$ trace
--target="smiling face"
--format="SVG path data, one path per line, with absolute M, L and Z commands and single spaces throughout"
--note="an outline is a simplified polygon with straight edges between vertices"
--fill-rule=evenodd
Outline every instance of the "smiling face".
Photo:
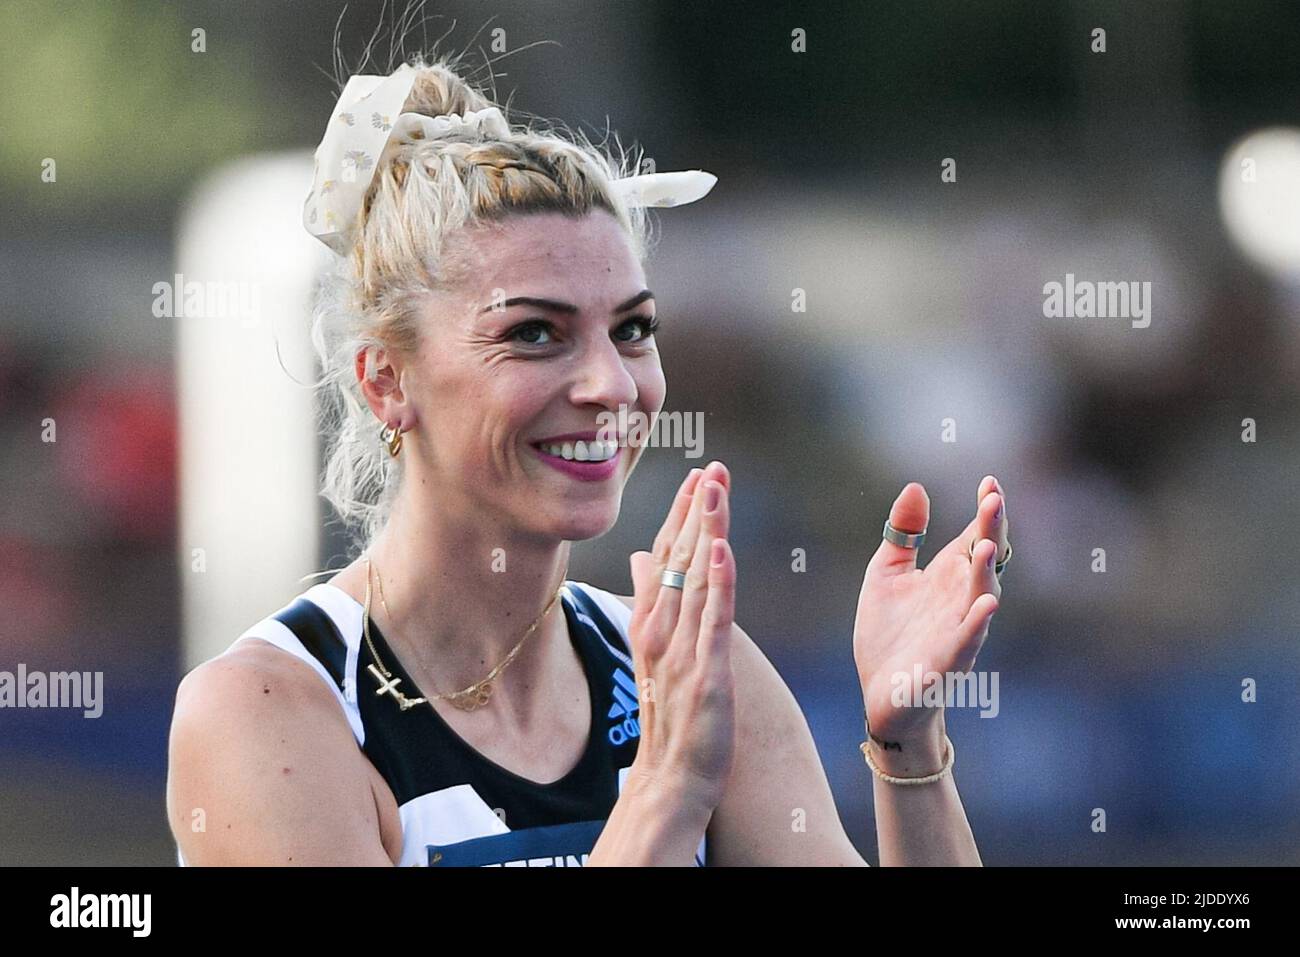
M 510 526 L 574 542 L 607 533 L 618 517 L 623 487 L 644 449 L 619 445 L 612 462 L 566 461 L 546 452 L 564 448 L 581 457 L 572 433 L 595 436 L 608 412 L 653 421 L 665 401 L 665 381 L 651 327 L 656 303 L 646 293 L 645 274 L 617 220 L 602 209 L 577 218 L 553 212 L 520 215 L 463 230 L 456 238 L 457 283 L 452 291 L 431 294 L 423 308 L 420 352 L 405 368 L 403 386 L 416 418 L 419 477 L 439 500 L 485 510 Z M 588 460 L 602 458 L 607 451 L 584 443 Z

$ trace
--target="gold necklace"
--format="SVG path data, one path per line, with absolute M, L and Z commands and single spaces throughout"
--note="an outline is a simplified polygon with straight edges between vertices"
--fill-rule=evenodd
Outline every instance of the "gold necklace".
M 493 689 L 492 682 L 514 659 L 527 639 L 543 620 L 560 597 L 563 589 L 563 583 L 543 611 L 512 650 L 484 679 L 459 691 L 425 697 L 409 698 L 395 688 L 402 680 L 392 675 L 379 658 L 370 636 L 369 625 L 372 594 L 371 589 L 371 559 L 366 556 L 367 583 L 363 617 L 363 634 L 375 663 L 367 666 L 379 685 L 376 695 L 391 694 L 403 711 L 422 703 L 432 704 L 433 700 L 446 700 L 459 710 L 472 711 L 487 704 Z M 383 594 L 382 579 L 375 567 L 375 576 L 378 580 L 381 601 L 391 621 L 392 617 Z

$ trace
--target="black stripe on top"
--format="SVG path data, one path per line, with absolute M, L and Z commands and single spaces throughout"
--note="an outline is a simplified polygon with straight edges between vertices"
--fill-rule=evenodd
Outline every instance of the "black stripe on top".
M 631 658 L 631 650 L 622 634 L 591 596 L 584 589 L 577 587 L 570 587 L 569 592 L 573 595 L 576 606 L 588 617 L 592 620 L 602 635 L 613 645 Z
M 338 686 L 342 689 L 346 673 L 347 645 L 332 618 L 319 605 L 304 597 L 301 597 L 272 617 L 290 629 L 313 657 L 320 662 Z

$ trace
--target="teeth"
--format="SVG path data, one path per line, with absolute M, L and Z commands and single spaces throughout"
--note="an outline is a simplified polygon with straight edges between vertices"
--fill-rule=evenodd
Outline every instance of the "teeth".
M 575 442 L 566 442 L 561 445 L 551 444 L 545 444 L 540 447 L 549 454 L 571 461 L 583 461 L 602 462 L 613 458 L 617 451 L 617 442 L 613 440 L 593 440 L 589 442 L 579 440 Z

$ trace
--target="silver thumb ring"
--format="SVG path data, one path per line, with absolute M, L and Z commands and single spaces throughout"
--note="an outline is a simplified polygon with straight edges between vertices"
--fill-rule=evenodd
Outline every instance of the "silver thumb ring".
M 926 530 L 916 533 L 905 533 L 894 528 L 887 518 L 882 533 L 883 539 L 903 548 L 919 548 L 925 538 Z
M 676 571 L 669 569 L 665 569 L 661 576 L 661 585 L 667 587 L 683 590 L 686 577 L 685 572 Z

